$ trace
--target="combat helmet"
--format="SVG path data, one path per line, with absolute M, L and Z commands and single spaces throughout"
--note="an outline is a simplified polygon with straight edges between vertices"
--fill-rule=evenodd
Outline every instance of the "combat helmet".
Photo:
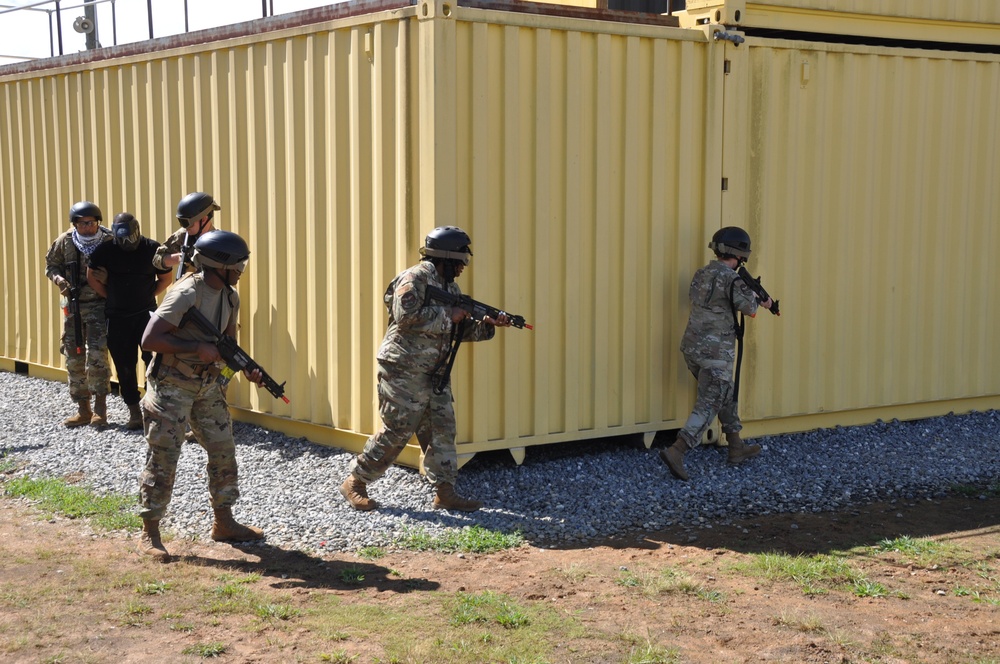
M 434 229 L 426 236 L 424 245 L 419 251 L 421 256 L 457 260 L 468 266 L 472 253 L 470 248 L 471 239 L 465 231 L 455 226 L 442 226 Z
M 225 269 L 232 269 L 240 272 L 244 271 L 250 253 L 247 243 L 237 234 L 229 231 L 213 230 L 200 236 L 194 245 L 194 251 L 192 262 L 199 268 L 211 267 Z
M 77 219 L 84 217 L 93 217 L 99 222 L 103 222 L 103 217 L 100 208 L 95 204 L 89 201 L 81 201 L 72 205 L 69 212 L 69 220 L 71 224 L 75 224 Z
M 221 210 L 221 208 L 215 201 L 211 195 L 203 192 L 194 192 L 187 195 L 178 203 L 176 215 L 179 224 L 184 228 L 188 228 L 192 222 L 197 220 L 206 214 L 210 214 L 215 211 Z
M 742 261 L 748 259 L 751 252 L 751 240 L 749 234 L 741 228 L 733 226 L 720 228 L 714 235 L 708 247 L 721 257 L 734 257 Z

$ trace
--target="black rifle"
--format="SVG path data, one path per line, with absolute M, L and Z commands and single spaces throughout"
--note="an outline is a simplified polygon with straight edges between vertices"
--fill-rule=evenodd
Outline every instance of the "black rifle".
M 479 302 L 464 294 L 460 295 L 455 295 L 444 289 L 431 285 L 427 285 L 425 306 L 433 301 L 444 305 L 461 308 L 469 313 L 474 320 L 481 321 L 487 316 L 496 319 L 502 314 L 506 313 L 511 322 L 512 327 L 533 330 L 533 326 L 526 323 L 523 316 L 507 313 L 495 307 Z
M 289 399 L 284 396 L 284 383 L 279 384 L 236 343 L 235 339 L 221 332 L 197 309 L 193 307 L 186 312 L 181 321 L 181 328 L 188 322 L 192 322 L 207 335 L 211 336 L 228 368 L 228 372 L 224 370 L 220 377 L 220 382 L 227 383 L 237 371 L 251 372 L 258 369 L 261 373 L 263 386 L 276 398 L 282 399 L 285 403 L 289 403 Z
M 481 321 L 487 316 L 495 319 L 505 312 L 497 308 L 477 301 L 466 295 L 455 295 L 446 290 L 428 284 L 426 288 L 425 306 L 435 302 L 448 306 L 461 308 L 469 313 L 473 320 Z M 448 354 L 443 357 L 430 372 L 434 392 L 439 395 L 443 393 L 450 381 L 450 375 L 466 329 L 467 320 L 464 320 L 452 328 L 450 347 Z M 533 326 L 526 323 L 523 316 L 506 314 L 511 321 L 512 326 L 519 328 L 533 330 Z
M 759 302 L 766 302 L 771 297 L 762 286 L 760 277 L 753 278 L 743 265 L 739 265 L 738 274 L 747 285 L 755 294 Z M 777 299 L 774 299 L 769 310 L 772 314 L 780 316 L 779 303 Z
M 189 246 L 189 234 L 185 232 L 184 240 L 181 246 L 181 258 L 178 264 L 175 276 L 175 281 L 180 279 L 184 274 L 187 262 L 191 259 L 190 255 L 193 251 L 193 243 Z
M 66 264 L 69 287 L 67 294 L 67 305 L 64 310 L 64 315 L 73 317 L 74 321 L 74 330 L 76 354 L 81 356 L 84 352 L 83 345 L 83 336 L 82 323 L 79 299 L 81 287 L 80 283 L 79 264 L 77 261 L 71 261 Z

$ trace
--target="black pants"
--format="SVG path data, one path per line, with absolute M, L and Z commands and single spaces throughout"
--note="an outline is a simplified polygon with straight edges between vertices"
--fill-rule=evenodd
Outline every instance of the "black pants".
M 139 404 L 140 398 L 136 369 L 142 335 L 151 316 L 148 311 L 129 316 L 108 318 L 108 329 L 107 338 L 108 348 L 116 369 L 121 396 L 127 405 Z M 144 363 L 147 367 L 152 359 L 152 353 L 144 350 L 141 354 Z

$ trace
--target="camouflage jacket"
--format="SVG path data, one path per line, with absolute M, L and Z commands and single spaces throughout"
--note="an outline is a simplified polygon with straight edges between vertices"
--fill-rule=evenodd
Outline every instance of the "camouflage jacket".
M 176 271 L 176 266 L 169 268 L 164 265 L 164 259 L 176 253 L 180 252 L 187 236 L 187 232 L 184 228 L 180 228 L 175 232 L 157 248 L 152 260 L 153 265 L 156 269 L 161 271 L 165 270 Z M 195 238 L 191 238 L 190 243 L 193 244 Z M 185 272 L 189 269 L 186 267 Z M 190 254 L 188 258 L 190 262 Z
M 46 254 L 46 277 L 52 281 L 57 275 L 69 280 L 68 264 L 74 261 L 78 263 L 80 289 L 79 302 L 88 302 L 103 300 L 101 296 L 89 286 L 87 279 L 87 268 L 89 264 L 89 257 L 78 249 L 72 240 L 73 228 L 57 236 Z M 110 230 L 102 226 L 96 231 L 103 236 L 102 242 L 113 241 L 113 236 Z
M 422 262 L 403 271 L 389 284 L 383 298 L 389 314 L 389 325 L 377 355 L 378 361 L 382 364 L 392 365 L 400 370 L 421 373 L 430 372 L 442 357 L 446 356 L 449 350 L 453 326 L 449 308 L 438 304 L 426 304 L 426 285 L 431 284 L 457 295 L 462 293 L 455 282 L 446 285 L 430 261 Z M 466 330 L 462 341 L 479 341 L 491 339 L 495 334 L 495 327 L 488 323 L 471 321 L 466 322 Z
M 689 290 L 691 309 L 689 319 L 681 344 L 681 351 L 686 355 L 709 359 L 734 361 L 736 333 L 733 309 L 746 315 L 754 315 L 758 306 L 756 297 L 735 271 L 719 260 L 713 260 L 694 274 Z

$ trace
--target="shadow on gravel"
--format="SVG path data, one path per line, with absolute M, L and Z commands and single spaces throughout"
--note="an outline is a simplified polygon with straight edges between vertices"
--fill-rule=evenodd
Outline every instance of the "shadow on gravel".
M 405 593 L 436 590 L 441 586 L 439 582 L 421 578 L 402 578 L 393 576 L 390 569 L 364 561 L 324 560 L 301 551 L 283 549 L 266 544 L 232 543 L 232 547 L 251 557 L 251 560 L 233 559 L 218 559 L 192 555 L 175 556 L 176 560 L 206 567 L 214 567 L 230 572 L 235 570 L 247 574 L 256 573 L 271 581 L 271 587 L 278 589 L 321 589 L 349 591 L 371 588 L 383 592 Z
M 741 520 L 707 529 L 675 529 L 649 534 L 642 538 L 621 538 L 601 543 L 617 549 L 631 547 L 657 549 L 668 545 L 730 550 L 745 553 L 759 553 L 772 552 L 793 555 L 812 555 L 846 550 L 861 546 L 873 546 L 884 540 L 907 536 L 913 538 L 929 538 L 961 545 L 964 532 L 995 533 L 1000 551 L 1000 496 L 994 493 L 980 497 L 954 495 L 931 501 L 877 503 L 840 512 L 813 514 L 773 515 Z

